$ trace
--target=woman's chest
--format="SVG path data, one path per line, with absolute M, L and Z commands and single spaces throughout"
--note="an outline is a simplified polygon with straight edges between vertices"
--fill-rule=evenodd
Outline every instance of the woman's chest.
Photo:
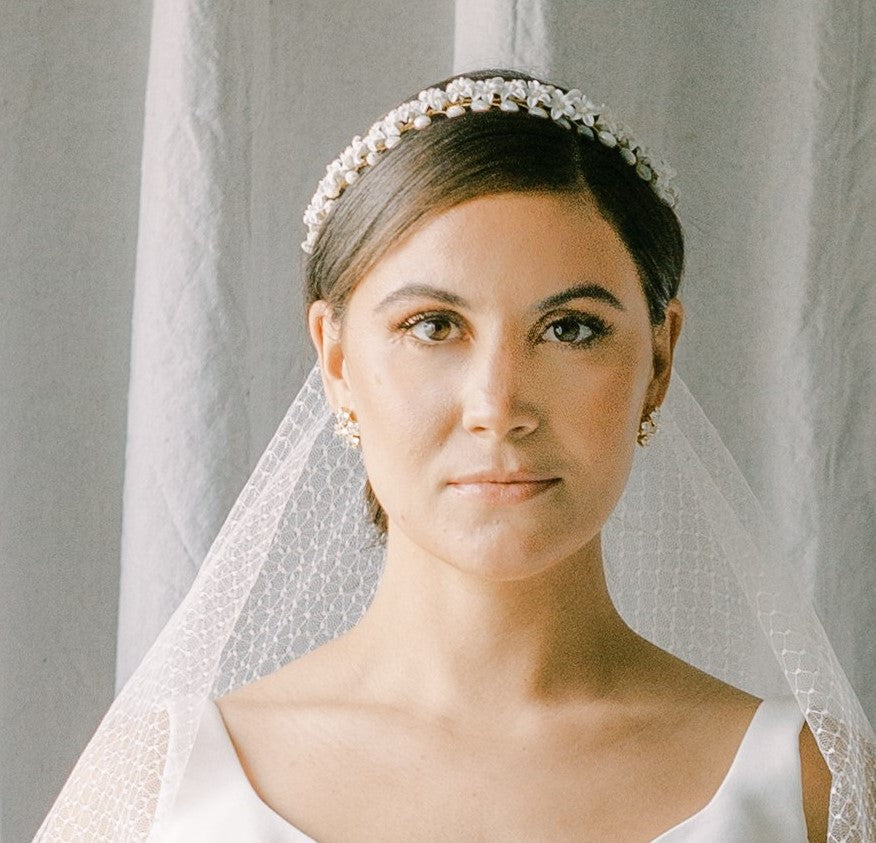
M 261 800 L 284 820 L 323 843 L 338 840 L 552 840 L 600 840 L 650 841 L 702 809 L 720 786 L 733 755 L 717 750 L 710 759 L 676 743 L 663 746 L 657 736 L 646 733 L 624 735 L 560 731 L 538 740 L 450 734 L 373 723 L 360 732 L 348 725 L 331 733 L 310 734 L 306 728 L 255 757 L 244 754 L 249 781 Z

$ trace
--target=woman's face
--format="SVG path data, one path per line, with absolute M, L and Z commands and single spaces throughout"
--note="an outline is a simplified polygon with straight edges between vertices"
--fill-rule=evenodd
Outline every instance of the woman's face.
M 673 300 L 663 326 L 653 330 L 635 264 L 617 234 L 587 201 L 576 195 L 510 193 L 477 198 L 437 215 L 396 245 L 360 280 L 349 301 L 341 330 L 323 301 L 313 304 L 309 321 L 332 405 L 351 407 L 360 426 L 363 457 L 370 482 L 388 517 L 390 546 L 399 532 L 407 543 L 457 567 L 494 580 L 520 579 L 537 573 L 591 546 L 626 484 L 641 418 L 662 401 L 668 382 L 673 347 L 681 324 L 681 306 Z

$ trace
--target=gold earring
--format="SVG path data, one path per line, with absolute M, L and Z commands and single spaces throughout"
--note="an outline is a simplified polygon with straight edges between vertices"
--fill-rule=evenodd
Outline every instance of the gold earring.
M 342 407 L 335 412 L 335 420 L 334 433 L 340 438 L 349 446 L 354 448 L 359 446 L 360 442 L 360 431 L 358 422 L 353 416 L 353 411 L 346 407 Z
M 645 448 L 652 437 L 658 430 L 659 408 L 656 408 L 649 412 L 645 418 L 641 420 L 637 436 L 637 444 Z

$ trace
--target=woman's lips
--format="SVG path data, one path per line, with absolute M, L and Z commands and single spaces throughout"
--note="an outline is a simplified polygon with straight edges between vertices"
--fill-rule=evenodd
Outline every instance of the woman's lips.
M 530 480 L 505 482 L 489 481 L 453 482 L 449 484 L 458 494 L 485 502 L 494 503 L 518 503 L 532 498 L 551 488 L 559 482 L 559 477 L 535 481 Z

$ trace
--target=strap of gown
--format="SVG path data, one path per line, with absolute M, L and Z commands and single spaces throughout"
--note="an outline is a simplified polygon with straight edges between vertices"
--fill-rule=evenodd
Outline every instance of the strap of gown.
M 759 708 L 756 719 L 741 746 L 725 783 L 729 785 L 742 808 L 749 804 L 759 812 L 772 814 L 776 827 L 791 829 L 802 825 L 805 835 L 805 817 L 803 813 L 799 737 L 804 718 L 794 697 L 766 699 Z
M 209 840 L 213 843 L 241 843 L 248 841 L 263 843 L 315 843 L 311 838 L 287 822 L 262 801 L 246 777 L 217 706 L 211 701 L 204 708 L 197 738 L 172 810 L 162 822 L 154 824 L 149 843 L 189 843 L 194 840 Z
M 808 841 L 802 795 L 799 737 L 804 718 L 793 697 L 766 698 L 758 707 L 725 778 L 713 797 L 704 808 L 678 825 L 660 835 L 651 843 L 698 843 L 703 840 L 720 840 L 724 843 L 746 843 L 753 840 L 788 841 Z

